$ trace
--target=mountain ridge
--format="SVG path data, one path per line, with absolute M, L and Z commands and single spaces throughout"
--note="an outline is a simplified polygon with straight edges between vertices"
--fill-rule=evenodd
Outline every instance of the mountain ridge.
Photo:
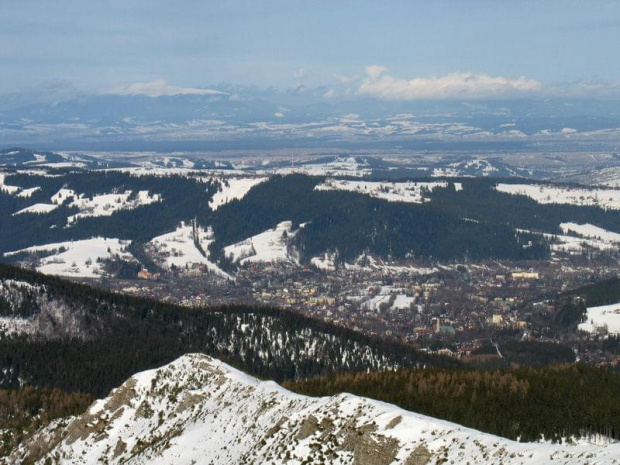
M 4 463 L 25 462 L 73 464 L 108 463 L 151 464 L 166 463 L 188 464 L 197 463 L 227 464 L 248 463 L 317 463 L 382 465 L 393 463 L 419 465 L 450 462 L 488 464 L 494 463 L 535 464 L 557 460 L 565 464 L 581 463 L 602 464 L 618 463 L 620 443 L 598 445 L 581 442 L 577 444 L 519 443 L 400 409 L 392 405 L 348 394 L 319 398 L 313 398 L 291 393 L 273 382 L 261 382 L 217 360 L 201 354 L 188 354 L 163 367 L 134 375 L 104 399 L 95 401 L 84 414 L 66 421 L 54 422 L 23 443 Z

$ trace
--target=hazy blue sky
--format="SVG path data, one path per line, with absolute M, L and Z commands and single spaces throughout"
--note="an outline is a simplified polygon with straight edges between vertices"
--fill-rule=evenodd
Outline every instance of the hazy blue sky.
M 80 1 L 2 0 L 0 4 L 0 94 L 51 81 L 64 81 L 89 90 L 108 90 L 138 82 L 165 80 L 169 86 L 202 87 L 224 82 L 245 85 L 292 87 L 301 83 L 310 86 L 350 86 L 355 92 L 395 99 L 429 95 L 452 85 L 476 95 L 488 92 L 538 92 L 557 83 L 589 80 L 612 86 L 620 80 L 620 0 L 600 1 L 542 0 L 535 1 L 471 0 L 435 1 L 361 0 L 261 0 L 245 1 L 223 0 L 132 0 Z

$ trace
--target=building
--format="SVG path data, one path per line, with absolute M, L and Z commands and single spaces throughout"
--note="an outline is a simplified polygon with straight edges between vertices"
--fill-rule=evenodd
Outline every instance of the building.
M 539 273 L 537 272 L 513 272 L 510 277 L 514 280 L 535 280 L 539 279 Z

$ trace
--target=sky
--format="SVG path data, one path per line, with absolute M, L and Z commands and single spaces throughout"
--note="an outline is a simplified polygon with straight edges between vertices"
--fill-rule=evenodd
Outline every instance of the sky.
M 40 89 L 51 85 L 73 87 L 92 92 L 171 94 L 197 92 L 222 83 L 246 86 L 289 88 L 301 86 L 324 88 L 325 99 L 348 95 L 394 100 L 445 98 L 460 94 L 470 98 L 565 92 L 579 94 L 620 90 L 620 1 L 595 0 L 589 1 L 562 0 L 515 1 L 501 0 L 380 0 L 247 0 L 105 0 L 1 0 L 0 5 L 0 94 Z

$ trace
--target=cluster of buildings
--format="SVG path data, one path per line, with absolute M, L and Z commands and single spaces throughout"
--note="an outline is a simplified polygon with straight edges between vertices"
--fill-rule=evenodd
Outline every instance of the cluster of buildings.
M 572 266 L 570 262 L 550 262 L 506 263 L 490 261 L 482 263 L 453 265 L 437 264 L 430 272 L 416 273 L 413 267 L 365 269 L 341 267 L 327 271 L 308 266 L 301 267 L 289 262 L 273 263 L 253 263 L 236 271 L 233 279 L 226 280 L 200 267 L 178 271 L 172 275 L 160 275 L 143 270 L 138 274 L 145 286 L 123 285 L 126 291 L 184 305 L 201 306 L 222 303 L 240 303 L 272 305 L 368 334 L 400 340 L 430 351 L 441 351 L 456 356 L 468 356 L 479 347 L 479 341 L 487 339 L 498 332 L 520 330 L 530 338 L 549 338 L 541 316 L 554 313 L 554 299 L 560 291 L 578 287 L 605 273 L 611 274 L 620 272 L 620 267 Z

